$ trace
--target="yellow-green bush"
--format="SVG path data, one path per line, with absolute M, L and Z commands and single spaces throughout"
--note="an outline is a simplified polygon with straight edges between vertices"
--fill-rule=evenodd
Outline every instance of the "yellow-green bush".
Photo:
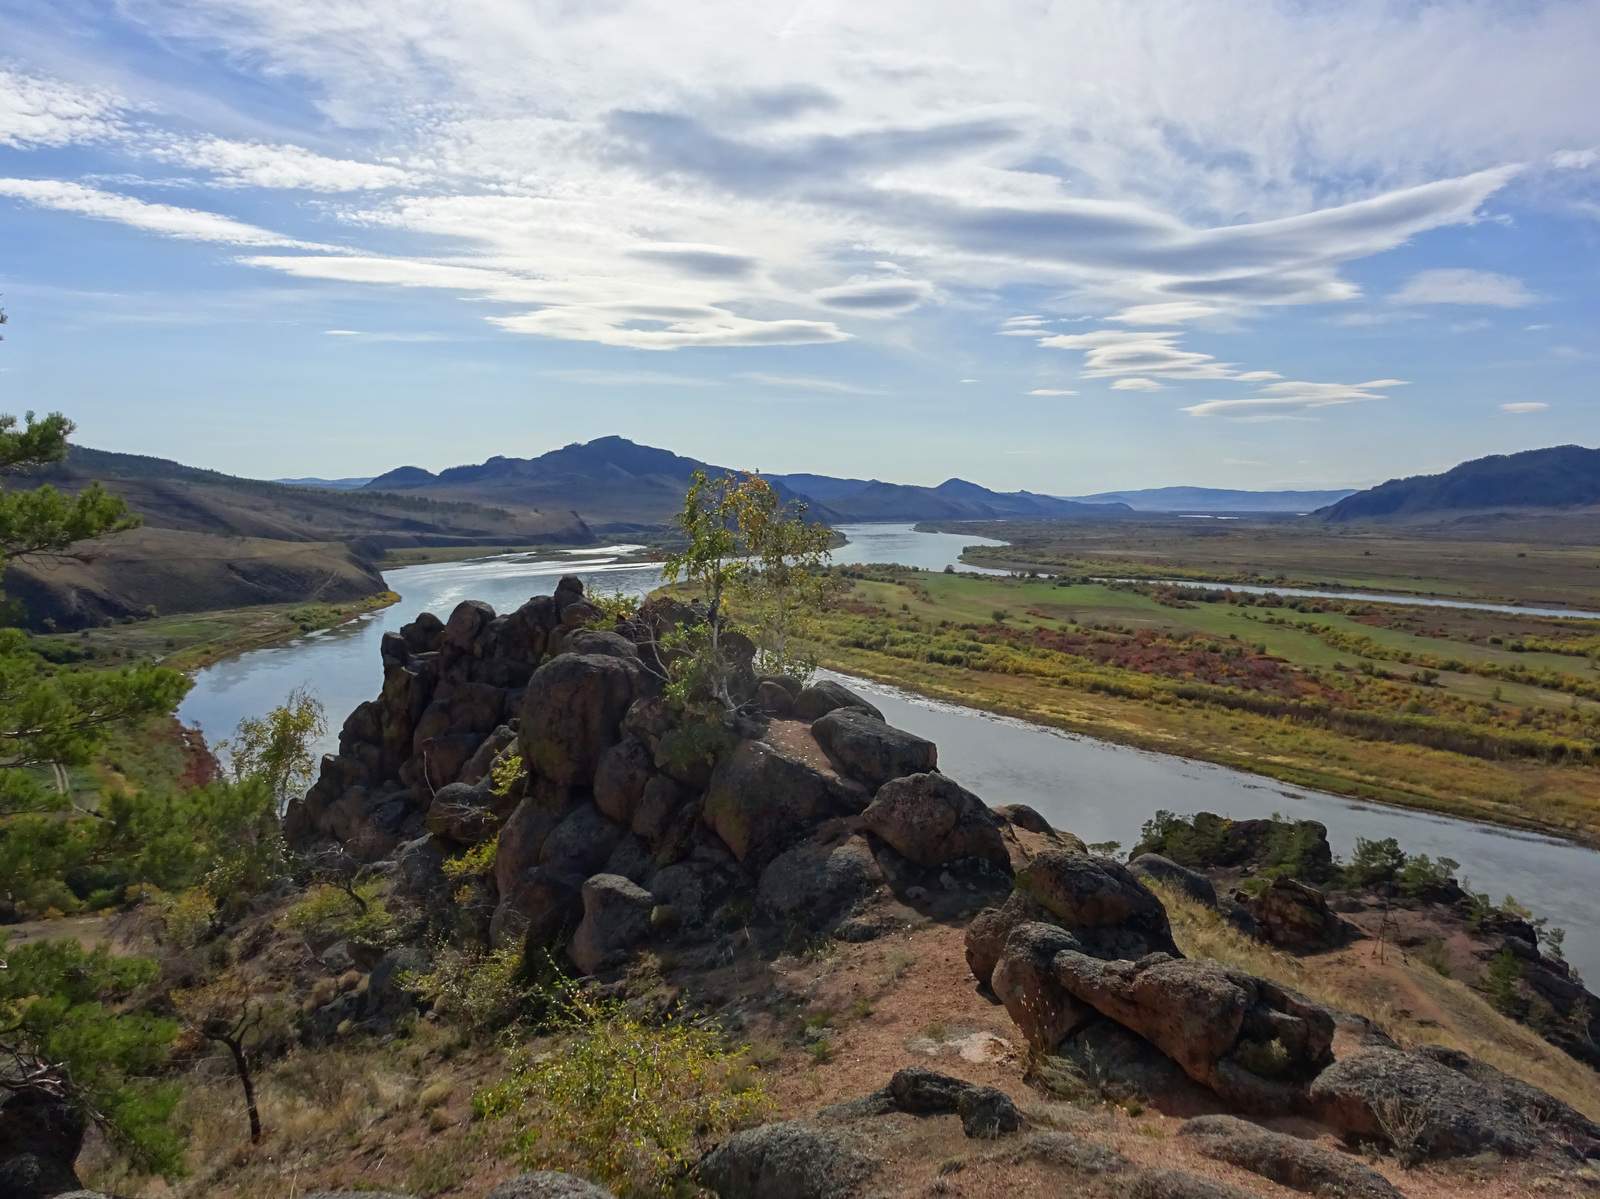
M 319 933 L 338 937 L 372 942 L 381 941 L 391 928 L 392 918 L 378 892 L 380 883 L 372 882 L 354 888 L 359 901 L 339 888 L 325 884 L 315 884 L 285 913 L 282 922 L 285 927 L 303 934 Z
M 760 1118 L 771 1105 L 760 1078 L 753 1079 L 743 1061 L 746 1048 L 729 1046 L 718 1029 L 673 1018 L 657 1025 L 644 1022 L 617 1005 L 598 1005 L 567 989 L 563 1038 L 552 1050 L 520 1053 L 506 1082 L 473 1095 L 475 1112 L 488 1118 L 514 1118 L 522 1127 L 513 1142 L 526 1169 L 562 1169 L 588 1175 L 625 1198 L 674 1195 L 687 1188 L 687 1172 L 710 1140 Z

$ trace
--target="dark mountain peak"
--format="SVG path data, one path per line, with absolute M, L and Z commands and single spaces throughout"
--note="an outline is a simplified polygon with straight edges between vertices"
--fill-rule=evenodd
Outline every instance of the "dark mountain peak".
M 418 488 L 432 485 L 438 481 L 438 477 L 423 468 L 412 466 L 401 466 L 374 478 L 363 486 L 363 490 L 389 490 Z
M 1391 480 L 1318 511 L 1325 520 L 1334 521 L 1419 516 L 1448 511 L 1518 508 L 1561 508 L 1600 503 L 1600 450 L 1568 445 L 1469 460 L 1443 473 Z

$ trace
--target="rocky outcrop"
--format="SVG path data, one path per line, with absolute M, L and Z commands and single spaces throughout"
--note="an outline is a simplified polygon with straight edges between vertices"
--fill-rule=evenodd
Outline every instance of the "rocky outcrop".
M 1235 893 L 1234 900 L 1246 908 L 1255 920 L 1262 936 L 1275 946 L 1296 953 L 1332 948 L 1344 943 L 1350 930 L 1329 908 L 1323 893 L 1317 888 L 1290 878 L 1278 878 L 1272 880 L 1259 894 L 1252 896 L 1242 892 Z
M 1401 1193 L 1380 1174 L 1345 1155 L 1301 1139 L 1268 1130 L 1230 1115 L 1208 1115 L 1189 1120 L 1179 1130 L 1179 1135 L 1192 1138 L 1206 1156 L 1249 1171 L 1288 1188 L 1316 1196 L 1344 1199 L 1402 1199 Z
M 860 812 L 862 792 L 823 764 L 765 740 L 741 741 L 713 773 L 703 801 L 702 818 L 739 861 L 764 866 L 809 825 L 830 817 Z
M 1343 1059 L 1321 1073 L 1308 1091 L 1316 1118 L 1353 1141 L 1366 1140 L 1393 1145 L 1400 1153 L 1422 1157 L 1468 1156 L 1488 1150 L 1511 1156 L 1526 1156 L 1546 1147 L 1559 1151 L 1564 1144 L 1580 1157 L 1600 1158 L 1600 1127 L 1559 1100 L 1455 1051 L 1429 1047 L 1417 1050 L 1373 1049 Z
M 779 855 L 761 874 L 757 894 L 759 905 L 784 922 L 797 922 L 819 929 L 830 926 L 876 892 L 886 881 L 867 838 L 843 820 L 824 825 L 808 839 Z
M 568 955 L 576 966 L 586 974 L 593 974 L 649 936 L 651 929 L 651 913 L 657 902 L 652 894 L 623 876 L 612 874 L 596 874 L 582 883 L 581 892 L 584 914 L 567 948 Z
M 427 614 L 382 637 L 383 692 L 351 712 L 312 789 L 291 804 L 284 830 L 293 847 L 305 854 L 336 853 L 356 864 L 392 858 L 400 893 L 423 907 L 433 931 L 503 947 L 558 948 L 584 973 L 617 970 L 647 938 L 707 938 L 730 911 L 767 929 L 801 927 L 854 940 L 869 939 L 896 922 L 895 898 L 945 916 L 968 910 L 1042 851 L 1082 847 L 1024 806 L 999 814 L 937 771 L 934 744 L 885 724 L 879 711 L 840 683 L 753 675 L 754 644 L 733 633 L 723 643 L 735 660 L 735 710 L 716 714 L 668 701 L 661 685 L 676 650 L 662 643 L 668 630 L 705 619 L 704 609 L 669 599 L 648 600 L 632 618 L 605 629 L 575 577 L 504 616 L 478 601 L 459 604 L 444 621 Z M 446 861 L 493 840 L 492 868 L 474 882 L 445 875 Z M 337 1021 L 366 1019 L 345 999 Z
M 882 722 L 883 718 L 881 711 L 867 701 L 838 682 L 831 680 L 820 680 L 800 689 L 794 698 L 793 714 L 800 720 L 814 721 L 837 709 L 855 707 Z
M 695 1180 L 724 1199 L 847 1199 L 881 1168 L 881 1161 L 846 1134 L 822 1129 L 801 1120 L 764 1125 L 735 1134 L 703 1158 L 695 1169 Z
M 1133 858 L 1128 864 L 1129 872 L 1142 880 L 1153 881 L 1177 889 L 1193 901 L 1214 909 L 1219 905 L 1214 885 L 1204 874 L 1180 865 L 1156 853 L 1144 853 Z
M 0 1194 L 10 1199 L 50 1199 L 58 1194 L 82 1189 L 74 1165 L 84 1140 L 88 1123 L 81 1109 L 40 1088 L 7 1093 L 0 1107 Z
M 1010 856 L 1001 834 L 1002 824 L 979 798 L 940 773 L 919 773 L 885 782 L 862 814 L 862 824 L 907 859 L 923 867 L 933 867 L 961 858 L 977 858 L 1009 870 Z
M 982 912 L 970 923 L 966 936 L 966 958 L 974 976 L 987 985 L 1013 930 L 1027 923 L 1049 923 L 1073 933 L 1078 950 L 1108 959 L 1137 959 L 1155 951 L 1181 957 L 1172 937 L 1166 913 L 1159 900 L 1125 867 L 1109 859 L 1067 850 L 1051 849 L 1039 853 L 1017 874 L 1015 888 L 1000 909 Z
M 1307 1108 L 1304 1086 L 1332 1061 L 1330 1050 L 1336 1026 L 1331 1012 L 1289 988 L 1210 961 L 1176 961 L 1160 953 L 1135 961 L 1104 961 L 1067 949 L 1056 954 L 1051 966 L 1057 983 L 1075 999 L 1144 1037 L 1180 1066 L 1190 1078 L 1212 1090 L 1238 1111 L 1275 1115 Z
M 864 710 L 845 706 L 829 712 L 815 721 L 811 727 L 812 735 L 844 773 L 875 789 L 894 779 L 936 770 L 937 750 L 932 742 L 888 725 Z

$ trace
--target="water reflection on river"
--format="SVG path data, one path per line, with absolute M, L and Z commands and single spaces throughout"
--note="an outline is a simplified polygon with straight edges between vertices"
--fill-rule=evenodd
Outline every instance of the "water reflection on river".
M 1131 847 L 1143 822 L 1161 807 L 1182 813 L 1206 810 L 1239 817 L 1281 814 L 1326 823 L 1336 852 L 1347 854 L 1356 837 L 1396 837 L 1407 851 L 1447 856 L 1462 862 L 1473 887 L 1498 898 L 1509 892 L 1568 931 L 1566 954 L 1591 980 L 1600 977 L 1600 854 L 1563 842 L 1311 792 L 1238 771 L 1077 737 L 851 680 L 849 684 L 870 691 L 891 722 L 937 742 L 941 768 L 993 804 L 1022 801 L 1088 841 L 1117 840 Z M 178 715 L 215 741 L 229 734 L 241 718 L 269 712 L 296 686 L 309 686 L 325 704 L 333 727 L 320 750 L 336 749 L 338 725 L 355 705 L 378 694 L 381 682 L 380 636 L 427 610 L 443 618 L 463 599 L 483 599 L 500 612 L 513 610 L 532 595 L 551 592 L 561 574 L 576 573 L 588 586 L 644 594 L 660 583 L 660 567 L 629 562 L 599 550 L 559 555 L 515 555 L 397 569 L 384 576 L 403 601 L 366 619 L 226 660 L 200 672 Z M 850 544 L 834 554 L 841 564 L 896 561 L 934 571 L 956 561 L 961 547 L 980 541 L 969 536 L 915 533 L 909 525 L 845 526 Z

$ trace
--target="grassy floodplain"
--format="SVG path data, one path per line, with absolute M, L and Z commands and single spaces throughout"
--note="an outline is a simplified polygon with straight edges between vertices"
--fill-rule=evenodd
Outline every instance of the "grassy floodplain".
M 821 618 L 824 664 L 926 694 L 1114 741 L 1242 768 L 1305 787 L 1600 842 L 1600 668 L 1600 625 L 1515 615 L 1367 603 L 1236 596 L 1234 602 L 1204 601 L 1195 593 L 1154 586 L 930 573 L 891 566 L 846 569 L 847 591 Z
M 1600 611 L 1600 513 L 1586 512 L 1459 520 L 1444 525 L 1330 525 L 1283 517 L 1252 516 L 1235 519 L 1143 515 L 1137 520 L 936 523 L 924 527 L 1002 540 L 1009 545 L 971 549 L 964 560 L 985 566 L 1076 575 L 1106 575 L 1375 591 Z
M 324 628 L 329 628 L 394 604 L 401 598 L 390 590 L 356 601 L 337 604 L 275 604 L 206 612 L 162 616 L 71 633 L 35 636 L 35 648 L 52 660 L 66 664 L 94 666 L 122 666 L 148 660 L 188 672 L 202 669 L 224 658 Z

